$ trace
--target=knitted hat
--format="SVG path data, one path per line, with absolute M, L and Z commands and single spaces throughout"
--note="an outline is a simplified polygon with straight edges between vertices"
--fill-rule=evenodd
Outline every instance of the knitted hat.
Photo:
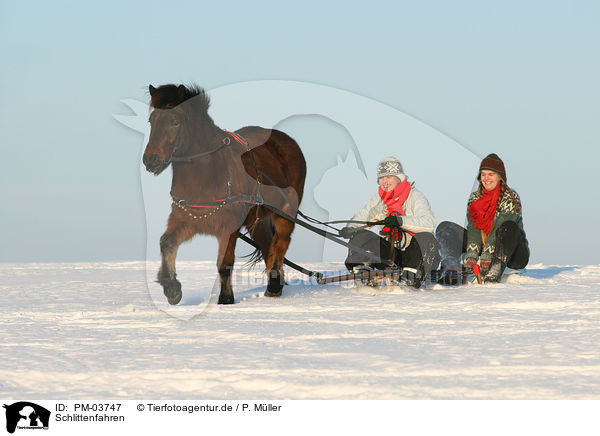
M 493 153 L 485 157 L 482 161 L 479 168 L 478 181 L 481 177 L 481 170 L 490 170 L 495 172 L 499 174 L 506 184 L 507 180 L 506 173 L 504 164 L 497 154 Z
M 406 176 L 404 175 L 402 166 L 400 162 L 396 158 L 392 157 L 387 157 L 378 164 L 377 171 L 377 179 L 387 176 L 395 176 L 402 181 L 406 180 Z

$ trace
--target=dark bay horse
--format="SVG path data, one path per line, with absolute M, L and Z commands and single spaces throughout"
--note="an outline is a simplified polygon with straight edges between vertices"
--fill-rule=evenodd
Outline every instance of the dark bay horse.
M 158 279 L 170 304 L 177 304 L 182 298 L 181 283 L 176 279 L 175 260 L 179 245 L 199 233 L 216 236 L 219 245 L 217 263 L 221 286 L 218 304 L 234 304 L 234 297 L 231 280 L 235 248 L 239 229 L 244 225 L 259 248 L 257 254 L 265 260 L 268 277 L 266 296 L 280 296 L 283 288 L 283 260 L 291 239 L 294 223 L 272 211 L 281 211 L 294 218 L 302 198 L 306 174 L 306 163 L 298 144 L 284 132 L 258 127 L 244 127 L 234 133 L 225 131 L 216 126 L 208 114 L 209 98 L 202 88 L 168 84 L 158 87 L 149 86 L 152 111 L 150 115 L 151 134 L 143 156 L 143 163 L 148 171 L 157 175 L 171 164 L 173 171 L 171 194 L 173 202 L 166 231 L 160 239 L 161 263 Z

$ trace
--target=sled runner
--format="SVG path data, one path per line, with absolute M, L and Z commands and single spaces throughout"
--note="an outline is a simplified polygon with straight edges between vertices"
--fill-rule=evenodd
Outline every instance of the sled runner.
M 362 268 L 355 268 L 355 270 L 346 274 L 317 278 L 317 284 L 326 284 L 352 280 L 358 284 L 373 286 L 380 286 L 384 284 L 388 284 L 393 280 L 399 283 L 400 280 L 401 270 L 397 269 L 380 270 L 376 270 L 364 267 Z

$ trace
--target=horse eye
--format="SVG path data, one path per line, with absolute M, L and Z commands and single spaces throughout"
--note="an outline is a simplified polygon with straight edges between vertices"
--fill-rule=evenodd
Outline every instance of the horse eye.
M 180 121 L 176 119 L 174 119 L 171 121 L 171 125 L 174 126 L 178 126 L 180 125 Z

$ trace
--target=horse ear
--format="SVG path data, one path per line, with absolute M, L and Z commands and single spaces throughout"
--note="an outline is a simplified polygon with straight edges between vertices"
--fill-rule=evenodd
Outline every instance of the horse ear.
M 153 96 L 156 90 L 157 89 L 150 84 L 149 87 L 149 91 L 151 96 Z
M 178 88 L 178 93 L 180 98 L 183 99 L 185 98 L 186 94 L 186 87 L 183 85 L 179 85 Z

